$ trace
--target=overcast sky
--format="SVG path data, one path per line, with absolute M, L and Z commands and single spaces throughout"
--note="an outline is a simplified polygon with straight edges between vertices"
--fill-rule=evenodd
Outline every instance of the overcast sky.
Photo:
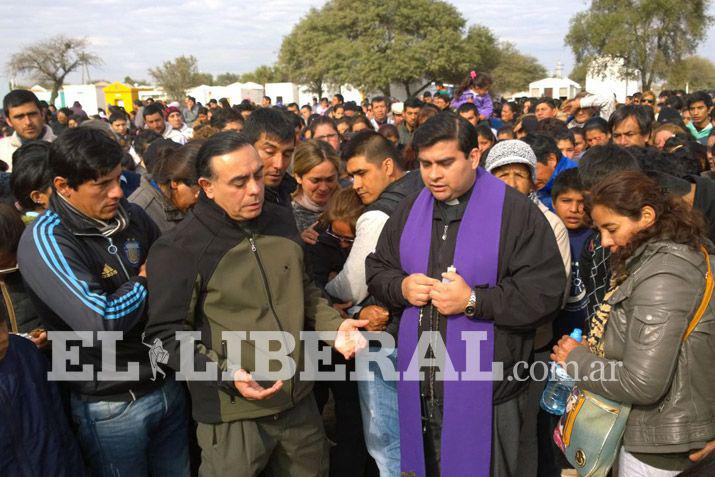
M 121 80 L 128 74 L 136 79 L 148 79 L 147 69 L 181 55 L 193 55 L 198 58 L 200 71 L 216 74 L 224 72 L 242 73 L 275 61 L 283 37 L 312 6 L 321 6 L 325 0 L 192 0 L 188 1 L 140 0 L 0 0 L 0 31 L 4 32 L 0 46 L 0 60 L 4 62 L 14 52 L 23 46 L 60 33 L 72 36 L 86 36 L 92 41 L 92 50 L 104 59 L 104 65 L 90 71 L 92 79 Z M 451 0 L 470 24 L 478 23 L 490 27 L 500 39 L 514 42 L 521 51 L 534 56 L 551 72 L 560 60 L 568 73 L 573 65 L 573 57 L 569 48 L 564 45 L 563 38 L 568 29 L 569 20 L 576 12 L 586 9 L 589 1 L 579 0 Z M 714 59 L 715 35 L 711 29 L 708 38 L 699 49 L 698 54 Z M 0 93 L 7 90 L 8 78 L 3 65 L 0 74 Z M 81 76 L 73 75 L 68 80 L 75 83 L 81 81 Z

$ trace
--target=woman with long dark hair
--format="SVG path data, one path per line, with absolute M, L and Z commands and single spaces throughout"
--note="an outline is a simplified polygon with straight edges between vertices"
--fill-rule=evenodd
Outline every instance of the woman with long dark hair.
M 663 191 L 656 182 L 640 172 L 629 171 L 611 175 L 593 189 L 588 206 L 594 224 L 600 232 L 602 245 L 612 252 L 612 281 L 610 289 L 590 320 L 588 337 L 580 344 L 565 335 L 554 348 L 552 360 L 567 365 L 570 374 L 576 373 L 580 388 L 617 402 L 632 405 L 623 440 L 618 475 L 674 476 L 688 466 L 690 453 L 704 447 L 715 435 L 715 314 L 706 289 L 706 274 L 710 274 L 708 243 L 703 218 L 680 199 Z M 593 370 L 601 366 L 607 371 L 596 378 Z M 699 321 L 693 320 L 701 306 L 705 312 Z

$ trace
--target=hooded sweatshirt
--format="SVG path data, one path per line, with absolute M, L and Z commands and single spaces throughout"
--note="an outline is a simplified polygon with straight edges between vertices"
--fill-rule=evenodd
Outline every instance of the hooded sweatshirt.
M 551 191 L 556 179 L 560 173 L 566 170 L 578 167 L 578 164 L 564 156 L 562 156 L 557 165 L 551 177 L 546 185 L 541 189 L 537 193 L 538 198 L 549 210 L 553 212 L 553 207 L 551 195 Z

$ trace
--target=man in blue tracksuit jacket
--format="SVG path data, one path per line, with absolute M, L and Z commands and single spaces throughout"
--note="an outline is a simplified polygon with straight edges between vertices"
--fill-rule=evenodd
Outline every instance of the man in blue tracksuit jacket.
M 50 149 L 49 166 L 54 179 L 49 208 L 24 233 L 18 249 L 18 263 L 30 295 L 52 338 L 52 331 L 75 332 L 74 340 L 84 339 L 85 343 L 53 341 L 54 355 L 68 349 L 64 358 L 52 362 L 53 378 L 69 381 L 72 417 L 77 427 L 82 450 L 94 475 L 188 475 L 187 424 L 185 392 L 172 375 L 155 377 L 157 365 L 149 360 L 150 344 L 143 343 L 142 334 L 146 321 L 147 286 L 144 263 L 151 245 L 159 235 L 159 230 L 144 211 L 124 200 L 120 184 L 122 149 L 117 143 L 102 131 L 79 128 L 66 131 Z M 113 344 L 98 332 L 121 331 L 124 335 Z M 127 377 L 98 375 L 101 372 L 127 372 Z M 71 358 L 73 348 L 78 350 L 78 358 Z M 87 366 L 87 377 L 78 375 Z

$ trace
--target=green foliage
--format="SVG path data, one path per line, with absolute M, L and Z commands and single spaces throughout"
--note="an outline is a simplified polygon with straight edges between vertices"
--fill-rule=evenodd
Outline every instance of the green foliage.
M 253 72 L 245 73 L 239 76 L 239 81 L 244 82 L 254 82 L 260 84 L 288 81 L 286 77 L 277 66 L 262 65 L 256 68 Z
M 166 61 L 160 66 L 147 70 L 150 75 L 164 90 L 169 98 L 174 99 L 180 99 L 184 97 L 187 89 L 199 85 L 207 81 L 214 82 L 211 74 L 199 73 L 197 59 L 193 56 L 182 56 L 176 58 L 172 61 Z
M 684 89 L 688 88 L 689 91 L 706 90 L 715 89 L 715 63 L 705 58 L 698 56 L 690 56 L 674 64 L 666 77 L 665 89 Z
M 217 75 L 214 81 L 214 85 L 226 86 L 240 81 L 240 75 L 232 73 L 227 72 Z
M 514 93 L 528 89 L 528 85 L 532 82 L 543 78 L 547 76 L 547 70 L 532 56 L 520 53 L 512 43 L 504 42 L 500 46 L 497 66 L 493 69 L 492 74 L 494 85 L 492 89 L 494 93 L 504 93 L 509 92 Z
M 328 85 L 351 84 L 364 92 L 377 90 L 389 95 L 390 83 L 403 84 L 409 93 L 416 93 L 409 88 L 417 82 L 437 80 L 460 83 L 470 70 L 491 71 L 516 50 L 512 47 L 505 52 L 491 30 L 478 24 L 465 31 L 466 22 L 460 12 L 451 4 L 438 0 L 415 0 L 408 2 L 397 0 L 366 0 L 358 4 L 347 0 L 330 0 L 320 9 L 312 8 L 284 39 L 279 54 L 278 65 L 291 81 L 308 85 L 313 93 L 321 95 Z M 535 60 L 529 58 L 530 67 Z
M 307 85 L 312 91 L 320 96 L 329 78 L 335 81 L 344 73 L 341 62 L 345 60 L 342 54 L 341 49 L 345 39 L 339 37 L 334 26 L 329 24 L 334 14 L 334 9 L 330 2 L 320 10 L 312 8 L 283 40 L 279 54 L 277 67 L 286 72 L 287 76 L 291 81 Z M 271 67 L 262 67 L 267 69 Z
M 590 63 L 590 59 L 583 59 L 583 60 L 575 64 L 569 76 L 570 79 L 580 84 L 583 90 L 585 88 L 586 78 L 588 74 L 589 70 Z
M 203 85 L 207 85 L 211 86 L 215 84 L 214 81 L 213 75 L 209 73 L 205 73 L 199 72 L 194 76 L 193 81 L 193 86 Z
M 124 77 L 123 82 L 125 84 L 133 86 L 134 85 L 144 85 L 148 84 L 146 80 L 140 79 L 135 79 L 128 75 Z
M 458 66 L 459 77 L 449 77 L 449 75 L 445 75 L 445 79 L 456 83 L 463 81 L 466 76 L 466 72 L 473 70 L 480 72 L 493 72 L 500 64 L 504 60 L 504 56 L 513 53 L 519 54 L 514 45 L 508 44 L 509 48 L 504 49 L 506 44 L 500 44 L 492 31 L 487 27 L 480 25 L 475 25 L 470 27 L 464 40 L 465 50 L 461 65 Z
M 623 59 L 627 69 L 641 71 L 644 89 L 649 89 L 656 79 L 665 77 L 671 66 L 693 52 L 705 36 L 712 19 L 707 13 L 711 0 L 593 0 L 589 9 L 574 16 L 564 42 L 572 48 L 578 64 L 589 58 L 607 56 Z

